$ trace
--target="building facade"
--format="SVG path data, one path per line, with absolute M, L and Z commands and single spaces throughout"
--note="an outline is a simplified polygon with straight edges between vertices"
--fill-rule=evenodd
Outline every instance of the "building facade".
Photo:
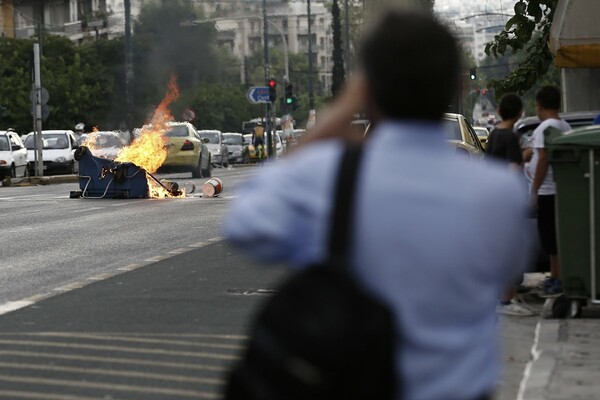
M 108 11 L 106 7 L 106 0 L 48 0 L 44 1 L 34 0 L 2 0 L 0 8 L 1 36 L 15 38 L 25 38 L 34 36 L 42 32 L 47 32 L 64 36 L 75 42 L 81 43 L 87 40 L 92 40 L 98 37 L 108 35 Z
M 331 85 L 332 55 L 333 51 L 332 22 L 331 14 L 323 2 L 312 0 L 311 5 L 311 36 L 308 35 L 308 20 L 307 3 L 302 1 L 271 1 L 267 3 L 268 36 L 266 45 L 270 48 L 276 48 L 283 52 L 287 50 L 288 54 L 304 54 L 309 57 L 308 44 L 311 39 L 311 54 L 313 69 L 318 76 L 318 81 L 315 85 L 318 93 L 329 94 Z M 261 1 L 243 1 L 237 0 L 223 1 L 201 0 L 197 2 L 202 5 L 207 17 L 215 20 L 218 33 L 217 39 L 220 45 L 230 50 L 241 62 L 240 79 L 244 82 L 244 59 L 257 51 L 263 51 L 264 41 Z M 276 79 L 284 79 L 281 75 Z
M 124 0 L 0 0 L 0 35 L 13 38 L 23 38 L 35 36 L 42 30 L 48 32 L 65 36 L 75 42 L 80 43 L 100 37 L 112 38 L 123 35 L 125 17 Z M 308 35 L 308 17 L 306 1 L 267 0 L 268 48 L 276 48 L 289 54 L 305 54 L 308 58 L 308 44 L 310 39 L 313 68 L 319 79 L 315 84 L 317 93 L 328 94 L 331 86 L 331 79 L 333 44 L 331 22 L 331 14 L 322 0 L 312 0 L 311 5 L 311 36 Z M 218 32 L 217 38 L 219 45 L 230 50 L 240 61 L 240 81 L 245 82 L 245 59 L 253 53 L 263 49 L 262 0 L 196 0 L 197 4 L 203 8 L 207 19 L 215 22 Z M 158 0 L 130 0 L 132 20 L 136 18 L 144 4 Z M 276 77 L 282 80 L 284 76 Z

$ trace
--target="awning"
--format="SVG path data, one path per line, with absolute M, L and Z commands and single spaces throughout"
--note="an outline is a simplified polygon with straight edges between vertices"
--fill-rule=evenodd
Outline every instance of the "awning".
M 600 67 L 600 0 L 558 0 L 557 6 L 551 28 L 549 45 L 551 51 L 555 56 L 556 66 L 562 68 L 593 68 Z

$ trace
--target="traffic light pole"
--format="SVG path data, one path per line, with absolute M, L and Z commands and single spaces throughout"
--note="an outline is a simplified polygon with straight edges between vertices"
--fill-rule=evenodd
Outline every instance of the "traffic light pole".
M 268 27 L 266 7 L 266 0 L 262 0 L 263 16 L 263 27 L 264 69 L 264 74 L 265 82 L 268 82 L 269 76 L 269 63 L 268 40 Z M 271 158 L 272 152 L 272 122 L 271 118 L 272 110 L 272 103 L 270 102 L 266 104 L 266 113 L 265 118 L 267 141 L 267 157 Z

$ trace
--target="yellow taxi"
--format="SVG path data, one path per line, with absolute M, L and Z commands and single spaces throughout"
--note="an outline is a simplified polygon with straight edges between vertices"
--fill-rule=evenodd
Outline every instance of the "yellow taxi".
M 193 178 L 210 177 L 212 172 L 211 160 L 210 153 L 204 142 L 200 137 L 195 127 L 191 124 L 187 122 L 173 122 L 168 124 L 168 128 L 164 134 L 168 139 L 167 147 L 168 151 L 167 157 L 160 169 L 161 172 L 165 171 L 183 172 L 181 171 L 191 172 Z

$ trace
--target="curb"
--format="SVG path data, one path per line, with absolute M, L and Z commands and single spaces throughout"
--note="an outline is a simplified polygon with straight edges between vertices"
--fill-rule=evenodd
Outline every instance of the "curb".
M 78 175 L 57 175 L 55 176 L 29 177 L 27 178 L 14 178 L 9 181 L 0 181 L 0 186 L 6 187 L 11 186 L 27 186 L 44 185 L 66 183 L 77 183 L 79 179 Z
M 566 320 L 552 319 L 548 319 L 547 317 L 552 307 L 553 299 L 547 299 L 537 324 L 534 342 L 531 351 L 531 359 L 526 368 L 521 383 L 519 393 L 516 400 L 546 400 L 549 395 L 547 391 L 555 371 L 556 365 L 561 351 L 560 336 L 561 327 L 566 323 Z

